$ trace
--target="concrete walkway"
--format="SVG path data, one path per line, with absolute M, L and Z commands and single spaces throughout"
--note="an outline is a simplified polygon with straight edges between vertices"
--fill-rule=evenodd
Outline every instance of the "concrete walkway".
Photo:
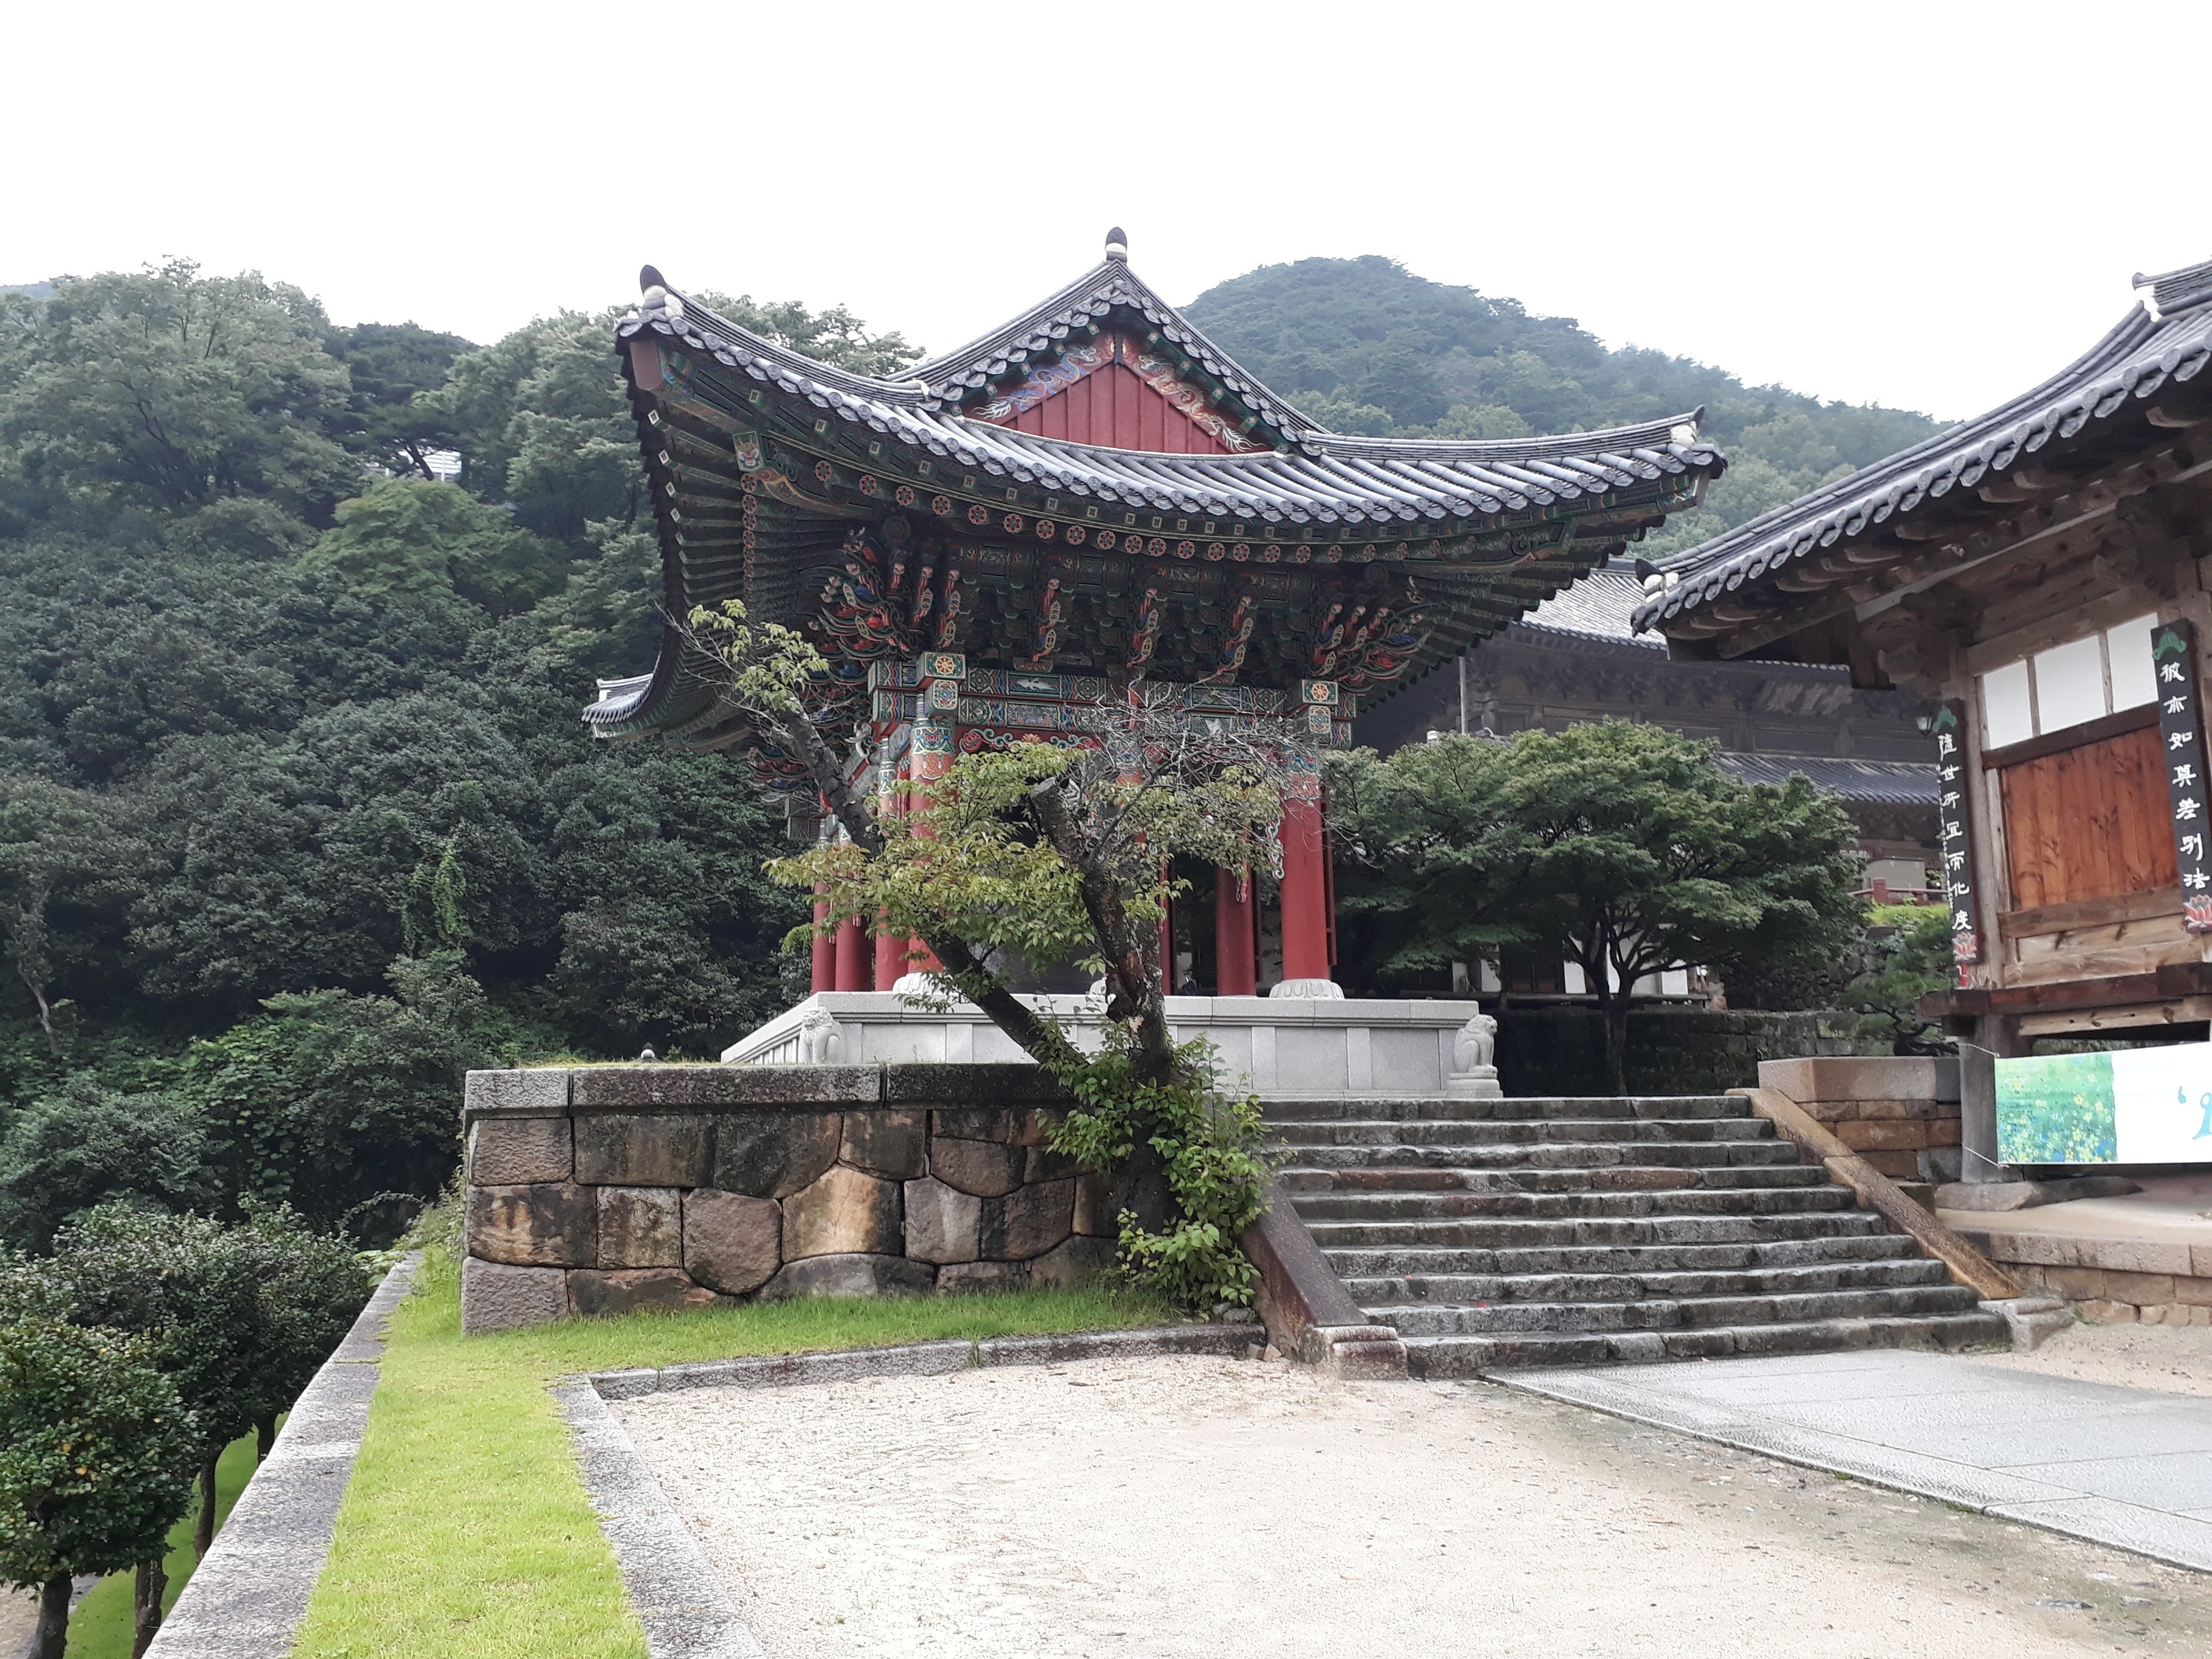
M 2212 1401 L 2028 1373 L 1959 1358 L 1905 1350 L 1711 1362 L 1499 1372 L 1494 1379 L 1516 1389 L 2045 1528 L 2202 1571 L 2212 1571 Z

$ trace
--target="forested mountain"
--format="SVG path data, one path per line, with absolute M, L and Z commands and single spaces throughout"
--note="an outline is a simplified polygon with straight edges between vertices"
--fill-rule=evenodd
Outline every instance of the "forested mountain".
M 805 972 L 775 945 L 805 908 L 761 873 L 783 833 L 729 761 L 659 744 L 595 744 L 577 717 L 598 677 L 637 672 L 655 653 L 659 565 L 632 425 L 610 346 L 610 314 L 561 313 L 483 347 L 405 323 L 337 327 L 297 288 L 172 264 L 0 293 L 0 936 L 12 988 L 0 1008 L 0 1242 L 40 1246 L 59 1218 L 115 1190 L 218 1212 L 253 1197 L 290 1198 L 316 1219 L 386 1237 L 453 1168 L 459 1071 L 523 1055 L 708 1054 L 787 1003 Z M 1708 406 L 1707 428 L 1735 459 L 1711 506 L 1669 537 L 1683 542 L 1929 430 L 1923 416 L 1821 404 L 1651 351 L 1607 351 L 1577 327 L 1369 258 L 1268 267 L 1208 291 L 1192 314 L 1260 375 L 1340 429 L 1475 436 L 1605 424 Z M 718 308 L 799 349 L 866 372 L 892 373 L 920 354 L 844 312 L 709 298 Z M 458 451 L 460 486 L 433 482 L 433 456 Z
M 1937 421 L 1907 411 L 1826 402 L 1777 387 L 1748 387 L 1729 373 L 1651 349 L 1609 349 L 1571 319 L 1530 315 L 1519 302 L 1429 281 L 1376 254 L 1353 259 L 1313 258 L 1259 269 L 1207 290 L 1186 309 L 1189 318 L 1269 386 L 1331 429 L 1375 435 L 1496 438 L 1591 428 L 1653 419 L 1705 406 L 1705 434 L 1725 450 L 1731 465 L 1702 509 L 1675 520 L 1637 550 L 1651 556 L 1689 546 L 1826 481 L 1882 458 L 1939 428 Z

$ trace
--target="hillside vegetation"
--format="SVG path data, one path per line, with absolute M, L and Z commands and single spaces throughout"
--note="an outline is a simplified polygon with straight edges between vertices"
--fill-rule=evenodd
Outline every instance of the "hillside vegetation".
M 1911 411 L 1832 403 L 1772 386 L 1750 387 L 1724 371 L 1650 349 L 1608 349 L 1571 319 L 1531 315 L 1518 301 L 1426 280 L 1379 254 L 1352 259 L 1314 258 L 1261 268 L 1206 290 L 1187 309 L 1189 318 L 1273 390 L 1330 429 L 1370 435 L 1485 439 L 1594 428 L 1666 417 L 1705 406 L 1704 434 L 1726 451 L 1731 465 L 1700 510 L 1678 518 L 1636 550 L 1650 556 L 1683 549 L 1933 433 L 1942 423 Z

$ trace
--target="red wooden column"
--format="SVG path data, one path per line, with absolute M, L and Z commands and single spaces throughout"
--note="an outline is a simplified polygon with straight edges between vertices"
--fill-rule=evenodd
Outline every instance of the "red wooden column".
M 1280 893 L 1284 978 L 1270 993 L 1271 996 L 1340 999 L 1342 992 L 1331 977 L 1334 923 L 1328 855 L 1323 825 L 1319 759 L 1310 752 L 1291 757 L 1279 830 L 1283 871 Z M 1330 743 L 1340 693 L 1334 682 L 1300 681 L 1297 691 L 1310 734 L 1321 747 Z
M 840 925 L 835 935 L 835 989 L 842 992 L 870 990 L 870 964 L 865 933 L 860 919 L 853 916 Z
M 1256 898 L 1249 869 L 1216 868 L 1215 915 L 1218 995 L 1254 995 L 1257 994 Z
M 960 695 L 967 673 L 964 653 L 933 652 L 921 658 L 921 716 L 911 728 L 911 771 L 915 800 L 925 806 L 931 797 L 931 785 L 950 769 L 957 753 L 957 719 Z M 943 965 L 921 939 L 908 940 L 907 972 L 921 973 L 939 970 Z

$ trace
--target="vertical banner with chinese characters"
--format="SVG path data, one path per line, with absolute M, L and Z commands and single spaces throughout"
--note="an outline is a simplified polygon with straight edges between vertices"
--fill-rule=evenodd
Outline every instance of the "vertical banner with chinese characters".
M 1961 699 L 1948 699 L 1942 702 L 1929 729 L 1936 744 L 1941 846 L 1955 960 L 1963 988 L 1966 966 L 1983 959 L 1976 902 L 1972 837 L 1974 782 L 1968 775 L 1964 740 L 1966 706 Z
M 2193 624 L 2185 620 L 2154 624 L 2150 635 L 2159 702 L 2160 746 L 2169 787 L 2179 878 L 2185 903 L 2185 927 L 2191 933 L 2212 933 L 2212 862 L 2207 856 L 2208 795 L 2206 787 L 2206 745 L 2201 720 Z

